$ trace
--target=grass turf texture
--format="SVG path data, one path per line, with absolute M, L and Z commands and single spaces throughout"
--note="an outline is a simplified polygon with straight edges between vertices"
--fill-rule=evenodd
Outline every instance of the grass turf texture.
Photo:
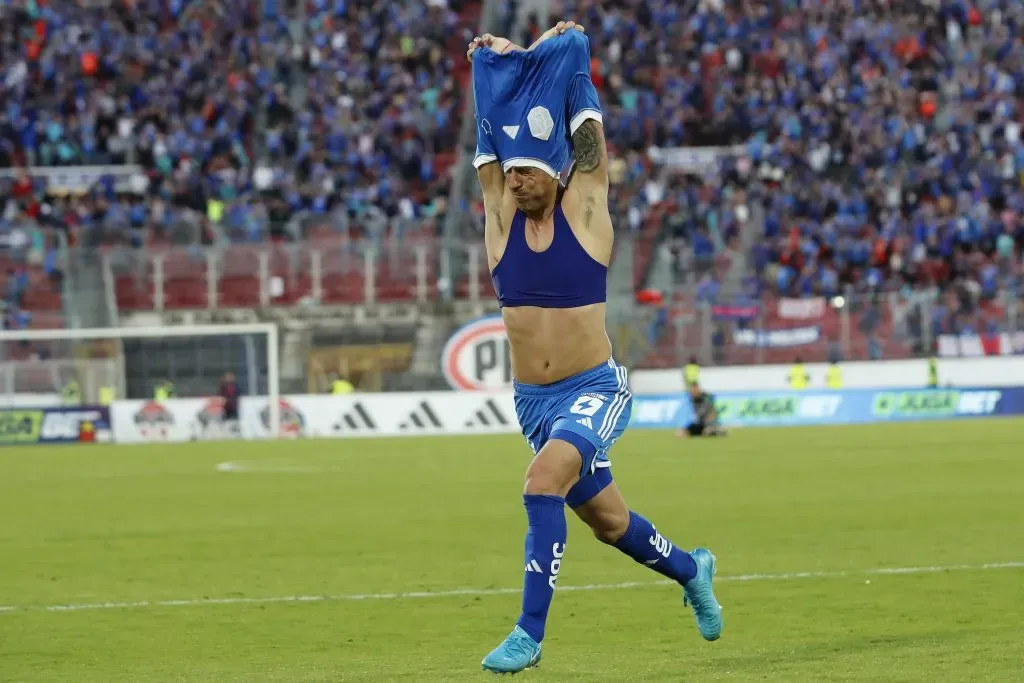
M 487 680 L 478 663 L 509 631 L 518 612 L 518 593 L 284 603 L 214 604 L 46 611 L 41 606 L 80 603 L 360 594 L 519 587 L 525 519 L 519 495 L 528 452 L 520 437 L 508 436 L 217 444 L 5 448 L 0 451 L 0 605 L 17 608 L 0 612 L 0 681 L 408 681 Z M 727 681 L 1021 681 L 1024 656 L 1024 568 L 885 575 L 858 574 L 871 568 L 967 565 L 1024 560 L 1022 421 L 968 422 L 739 431 L 726 440 L 684 441 L 662 432 L 629 432 L 612 452 L 616 478 L 632 506 L 653 520 L 661 532 L 686 548 L 705 543 L 719 556 L 719 578 L 744 574 L 853 571 L 845 576 L 719 582 L 726 624 L 721 642 L 703 643 L 676 587 L 652 584 L 660 577 L 596 542 L 573 517 L 559 587 L 637 581 L 637 588 L 556 592 L 541 668 L 521 674 L 524 681 Z M 236 461 L 248 471 L 216 471 L 223 461 Z

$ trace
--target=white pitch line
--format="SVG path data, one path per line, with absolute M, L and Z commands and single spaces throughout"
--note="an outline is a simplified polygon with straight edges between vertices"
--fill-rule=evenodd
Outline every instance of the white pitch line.
M 68 612 L 94 610 L 166 607 L 185 607 L 209 605 L 257 605 L 281 603 L 302 603 L 387 600 L 468 596 L 490 596 L 521 593 L 521 587 L 509 588 L 466 588 L 450 590 L 336 595 L 312 595 L 192 599 L 83 603 L 56 605 L 0 605 L 0 613 L 39 612 Z M 1004 569 L 1024 569 L 1024 560 L 998 563 L 882 568 L 862 570 L 797 572 L 793 573 L 764 573 L 720 576 L 715 579 L 719 582 L 744 582 L 842 578 L 851 577 L 922 574 L 967 571 L 984 571 Z M 668 580 L 568 586 L 558 586 L 557 591 L 576 592 L 638 588 L 674 584 Z
M 267 466 L 252 466 L 247 464 L 243 461 L 230 461 L 217 464 L 215 469 L 220 472 L 263 473 L 316 473 L 329 471 L 333 468 L 309 467 L 271 464 Z

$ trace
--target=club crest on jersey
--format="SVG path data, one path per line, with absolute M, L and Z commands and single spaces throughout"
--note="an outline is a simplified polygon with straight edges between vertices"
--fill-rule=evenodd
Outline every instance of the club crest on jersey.
M 535 138 L 546 141 L 549 139 L 554 128 L 554 122 L 550 113 L 544 106 L 536 106 L 529 111 L 527 118 L 529 129 L 531 133 Z

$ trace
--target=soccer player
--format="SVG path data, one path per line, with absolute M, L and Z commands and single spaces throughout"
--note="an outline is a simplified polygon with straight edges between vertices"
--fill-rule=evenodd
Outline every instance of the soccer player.
M 597 538 L 653 570 L 678 582 L 704 639 L 716 641 L 722 628 L 721 609 L 711 589 L 716 559 L 706 548 L 687 553 L 661 535 L 650 521 L 629 509 L 611 477 L 608 451 L 628 424 L 632 399 L 625 370 L 614 361 L 605 325 L 606 275 L 612 252 L 613 230 L 608 207 L 608 163 L 599 101 L 589 73 L 589 43 L 580 26 L 559 22 L 527 50 L 488 33 L 471 41 L 466 55 L 472 61 L 478 142 L 475 161 L 486 210 L 485 243 L 491 274 L 509 338 L 517 415 L 523 432 L 535 455 L 526 472 L 523 498 L 528 522 L 522 612 L 511 634 L 482 661 L 483 669 L 504 673 L 521 671 L 539 663 L 547 615 L 566 546 L 566 504 L 592 529 Z M 570 156 L 575 164 L 563 187 L 559 173 L 570 166 Z

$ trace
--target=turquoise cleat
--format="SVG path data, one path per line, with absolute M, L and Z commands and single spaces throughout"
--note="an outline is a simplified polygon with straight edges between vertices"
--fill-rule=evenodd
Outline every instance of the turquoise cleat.
M 691 554 L 697 566 L 697 575 L 683 586 L 684 596 L 684 605 L 689 604 L 693 608 L 700 633 L 705 640 L 712 641 L 717 640 L 720 636 L 723 625 L 720 606 L 715 597 L 712 588 L 712 580 L 716 570 L 716 559 L 710 551 L 704 548 L 697 548 Z
M 537 666 L 541 657 L 541 645 L 517 625 L 508 637 L 495 649 L 482 660 L 482 668 L 490 672 L 514 674 L 529 668 Z

